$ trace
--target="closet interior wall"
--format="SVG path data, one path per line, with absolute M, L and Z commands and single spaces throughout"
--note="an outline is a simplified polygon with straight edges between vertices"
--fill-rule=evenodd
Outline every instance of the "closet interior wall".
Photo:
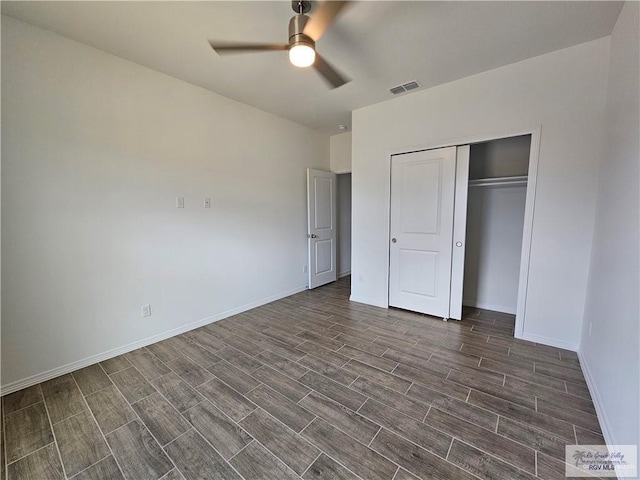
M 512 314 L 516 313 L 521 256 L 531 135 L 526 135 L 470 145 L 469 176 L 463 300 L 464 305 Z

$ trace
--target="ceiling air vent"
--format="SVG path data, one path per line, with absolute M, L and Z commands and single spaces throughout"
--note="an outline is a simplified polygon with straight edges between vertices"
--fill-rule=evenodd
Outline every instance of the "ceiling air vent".
M 389 89 L 390 92 L 395 95 L 408 91 L 415 89 L 420 87 L 420 86 L 418 82 L 414 80 L 401 85 L 396 86 Z

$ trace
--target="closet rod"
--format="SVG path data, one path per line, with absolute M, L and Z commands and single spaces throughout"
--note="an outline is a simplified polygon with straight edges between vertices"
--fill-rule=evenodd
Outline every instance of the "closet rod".
M 500 177 L 480 179 L 469 180 L 468 185 L 470 187 L 479 187 L 502 186 L 527 186 L 527 176 L 511 176 L 509 177 Z

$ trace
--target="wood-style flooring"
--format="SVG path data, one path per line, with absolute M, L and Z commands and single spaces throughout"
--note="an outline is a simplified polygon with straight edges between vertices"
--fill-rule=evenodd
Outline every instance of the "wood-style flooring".
M 390 310 L 349 302 L 349 277 L 307 293 L 306 291 L 3 397 L 2 407 L 2 479 L 249 479 L 358 479 L 371 480 L 450 479 L 564 479 L 564 444 L 600 444 L 604 442 L 576 353 L 513 339 L 514 316 L 468 308 L 462 322 L 439 319 L 395 309 Z

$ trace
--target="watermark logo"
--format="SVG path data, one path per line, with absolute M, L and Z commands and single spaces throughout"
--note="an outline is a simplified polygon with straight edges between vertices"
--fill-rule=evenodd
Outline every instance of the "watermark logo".
M 565 477 L 619 477 L 634 478 L 638 475 L 637 450 L 637 445 L 565 445 Z

